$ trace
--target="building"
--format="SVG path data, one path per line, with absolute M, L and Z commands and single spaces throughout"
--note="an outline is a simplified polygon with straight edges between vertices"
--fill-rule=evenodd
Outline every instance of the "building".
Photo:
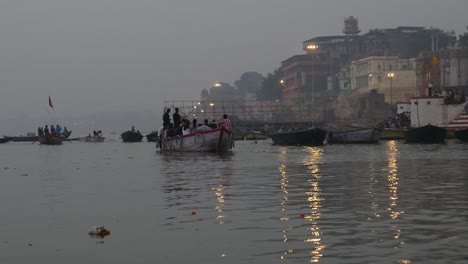
M 468 47 L 451 47 L 440 52 L 440 73 L 441 83 L 440 85 L 442 89 L 457 89 L 455 88 L 463 89 L 468 92 Z
M 384 94 L 386 103 L 393 105 L 399 102 L 409 101 L 410 97 L 418 96 L 417 67 L 417 63 L 416 59 L 401 59 L 397 57 L 373 56 L 351 62 L 350 70 L 351 90 L 354 94 L 366 94 L 375 89 L 379 93 Z

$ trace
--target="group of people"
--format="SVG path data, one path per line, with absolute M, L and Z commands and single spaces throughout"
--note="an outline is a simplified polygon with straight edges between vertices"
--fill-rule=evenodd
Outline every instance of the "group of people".
M 91 136 L 91 133 L 88 134 L 88 137 L 98 137 L 102 137 L 103 135 L 101 130 L 98 131 L 94 130 L 93 131 L 93 135 Z
M 428 86 L 428 95 L 431 96 L 443 96 L 444 98 L 444 104 L 460 104 L 465 102 L 466 98 L 465 93 L 463 89 L 460 91 L 458 88 L 454 89 L 448 89 L 448 88 L 443 91 L 436 89 L 433 92 L 433 82 L 431 82 Z
M 68 132 L 67 127 L 65 127 L 62 129 L 63 128 L 59 125 L 53 126 L 55 125 L 50 125 L 50 130 L 47 124 L 43 127 L 38 127 L 38 136 L 51 135 L 55 136 L 59 136 L 63 134 L 61 133 L 65 133 Z
M 179 112 L 179 108 L 174 108 L 175 111 L 172 117 L 173 122 L 171 122 L 170 113 L 171 109 L 166 109 L 166 111 L 163 115 L 163 124 L 158 131 L 158 135 L 165 135 L 165 137 L 171 137 L 179 135 L 185 135 L 193 133 L 200 131 L 205 131 L 218 128 L 220 126 L 224 126 L 228 131 L 232 131 L 232 123 L 226 114 L 223 115 L 223 119 L 219 121 L 212 120 L 211 122 L 207 119 L 205 119 L 203 124 L 198 123 L 197 119 L 193 119 L 192 123 L 187 119 L 182 119 Z
M 403 112 L 398 114 L 393 117 L 390 117 L 385 120 L 384 120 L 377 126 L 380 128 L 406 128 L 410 127 L 411 123 L 411 118 L 410 112 Z

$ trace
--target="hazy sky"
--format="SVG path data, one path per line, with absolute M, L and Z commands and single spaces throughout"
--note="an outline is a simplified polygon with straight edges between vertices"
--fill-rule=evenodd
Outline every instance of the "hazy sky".
M 36 115 L 46 115 L 47 97 L 51 95 L 58 115 L 83 114 L 98 111 L 146 111 L 162 112 L 164 99 L 198 99 L 201 89 L 210 87 L 216 80 L 232 83 L 245 71 L 257 71 L 265 75 L 279 66 L 281 61 L 293 55 L 302 53 L 302 41 L 316 36 L 341 34 L 344 18 L 351 15 L 358 17 L 363 34 L 372 28 L 389 28 L 399 26 L 432 26 L 463 33 L 468 25 L 468 0 L 462 0 L 273 0 L 130 0 L 2 0 L 0 4 L 0 119 L 13 117 L 19 114 Z

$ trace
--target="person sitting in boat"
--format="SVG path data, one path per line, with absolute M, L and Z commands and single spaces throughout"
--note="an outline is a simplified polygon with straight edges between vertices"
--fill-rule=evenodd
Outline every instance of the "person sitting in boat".
M 192 127 L 191 132 L 195 132 L 197 129 L 198 128 L 197 119 L 193 119 L 192 123 Z
M 217 122 L 213 119 L 209 125 L 211 129 L 215 129 L 219 126 L 217 126 Z
M 100 129 L 98 132 L 97 130 L 97 135 L 98 137 L 102 137 L 102 132 Z
M 141 135 L 141 132 L 138 130 L 135 132 L 140 135 Z
M 211 129 L 210 125 L 209 127 L 209 123 L 208 119 L 205 119 L 204 122 L 204 124 L 200 126 L 195 130 L 198 131 L 202 131 L 200 132 L 206 131 Z
M 183 135 L 187 135 L 191 133 L 190 122 L 189 120 L 185 119 L 182 122 L 182 128 L 181 126 L 182 134 Z
M 222 119 L 219 121 L 218 122 L 220 125 L 225 127 L 227 131 L 232 131 L 232 123 L 230 119 L 229 119 L 227 114 L 224 114 Z
M 68 132 L 68 130 L 66 126 L 65 126 L 63 130 L 65 134 L 65 132 Z
M 56 130 L 54 125 L 51 125 L 50 127 L 50 131 L 51 135 L 56 136 Z

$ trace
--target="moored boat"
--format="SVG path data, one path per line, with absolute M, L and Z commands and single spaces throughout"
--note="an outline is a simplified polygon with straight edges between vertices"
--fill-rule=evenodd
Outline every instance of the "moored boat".
M 123 142 L 141 142 L 143 138 L 143 136 L 141 133 L 133 131 L 127 131 L 121 134 L 121 139 L 122 137 Z
M 43 135 L 45 136 L 40 136 L 39 139 L 38 138 L 40 144 L 45 145 L 61 145 L 63 142 L 64 138 L 62 137 L 50 135 Z
M 324 144 L 324 140 L 328 131 L 318 128 L 309 128 L 311 129 L 306 129 L 294 131 L 275 133 L 270 135 L 275 145 L 280 145 L 313 146 L 320 146 Z
M 349 143 L 377 143 L 380 138 L 380 134 L 379 130 L 372 128 L 367 129 L 362 129 L 358 130 L 346 131 L 328 132 L 328 142 L 336 144 L 336 143 L 340 143 L 344 144 Z
M 461 141 L 468 142 L 468 129 L 461 129 L 463 130 L 458 130 L 454 132 L 455 138 Z
M 0 138 L 0 144 L 8 142 L 12 140 L 12 137 L 5 137 L 5 136 L 2 138 Z
M 232 133 L 223 127 L 218 128 L 204 131 L 199 131 L 186 135 L 163 138 L 161 141 L 161 145 L 160 147 L 161 151 L 193 152 L 216 152 L 220 153 L 229 151 L 233 146 Z
M 150 142 L 157 142 L 158 140 L 158 132 L 156 131 L 155 131 L 151 132 L 152 133 L 146 135 L 147 141 Z
M 404 138 L 407 143 L 428 143 L 426 144 L 435 143 L 441 143 L 445 142 L 446 135 L 448 130 L 435 126 L 429 124 L 424 126 L 409 129 L 404 132 Z

